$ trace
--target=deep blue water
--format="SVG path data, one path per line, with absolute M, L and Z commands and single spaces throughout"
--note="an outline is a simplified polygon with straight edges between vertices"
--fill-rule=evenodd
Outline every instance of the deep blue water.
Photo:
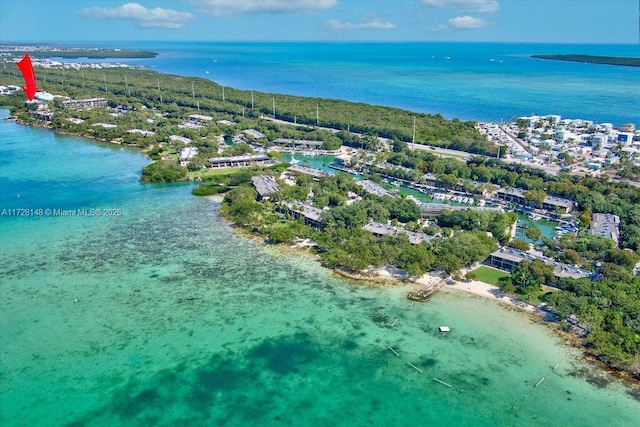
M 125 47 L 154 50 L 161 54 L 153 59 L 120 61 L 150 66 L 161 72 L 203 77 L 231 87 L 297 95 L 342 99 L 398 107 L 420 112 L 439 113 L 448 118 L 498 121 L 529 114 L 558 114 L 570 118 L 580 118 L 619 125 L 631 122 L 640 123 L 640 68 L 577 63 L 534 59 L 530 55 L 562 53 L 640 57 L 640 47 L 636 45 L 574 45 L 467 43 L 287 43 L 136 42 L 121 45 Z

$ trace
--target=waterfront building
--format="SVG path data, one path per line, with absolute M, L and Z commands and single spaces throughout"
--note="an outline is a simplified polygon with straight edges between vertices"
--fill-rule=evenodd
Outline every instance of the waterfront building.
M 349 173 L 354 173 L 355 171 L 351 169 L 351 164 L 352 156 L 347 154 L 343 154 L 335 157 L 334 159 L 328 166 L 333 169 Z
M 259 200 L 268 200 L 271 195 L 281 190 L 281 187 L 278 185 L 273 177 L 265 175 L 261 175 L 257 176 L 253 176 L 250 180 L 258 195 Z
M 386 196 L 397 199 L 398 195 L 386 189 L 373 181 L 369 180 L 363 180 L 361 181 L 356 181 L 356 184 L 363 188 L 366 192 L 378 196 L 382 197 Z
M 522 206 L 528 206 L 530 203 L 525 199 L 524 190 L 516 188 L 500 188 L 495 194 L 496 199 L 504 202 L 515 203 Z M 561 214 L 565 214 L 570 213 L 573 207 L 573 202 L 567 199 L 547 195 L 543 203 L 542 208 L 543 209 L 550 212 L 557 212 Z
M 605 213 L 593 213 L 590 225 L 589 232 L 591 235 L 605 237 L 613 240 L 618 247 L 619 239 L 619 233 L 620 217 L 616 215 Z
M 296 165 L 292 165 L 287 169 L 288 171 L 301 173 L 312 176 L 314 179 L 318 179 L 324 178 L 329 176 L 328 172 L 308 167 L 304 166 Z
M 322 218 L 323 210 L 297 200 L 290 203 L 284 202 L 280 204 L 280 211 L 291 216 L 295 220 L 302 218 L 306 224 L 316 228 L 321 228 L 324 226 L 324 222 Z
M 244 167 L 256 165 L 270 165 L 275 163 L 269 156 L 262 154 L 257 155 L 246 155 L 226 157 L 210 158 L 208 160 L 209 165 L 211 168 L 234 167 Z
M 180 165 L 185 166 L 198 154 L 198 147 L 183 147 L 180 151 L 179 156 Z
M 343 154 L 335 157 L 334 162 L 337 166 L 341 166 L 343 167 L 350 166 L 351 162 L 352 156 L 347 154 Z
M 47 122 L 51 122 L 54 115 L 54 112 L 49 110 L 39 110 L 34 113 L 34 115 L 35 119 L 40 121 Z
M 535 261 L 537 258 L 546 264 L 554 267 L 554 273 L 556 281 L 561 278 L 587 278 L 591 277 L 593 273 L 584 269 L 566 264 L 558 262 L 550 258 L 546 257 L 540 253 L 532 250 L 528 251 L 522 251 L 508 247 L 501 247 L 490 255 L 484 262 L 490 266 L 504 271 L 511 272 L 514 267 L 524 260 Z
M 320 149 L 324 141 L 314 140 L 300 140 L 284 138 L 279 138 L 274 140 L 274 144 L 282 146 L 296 150 L 307 150 Z
M 559 123 L 561 120 L 561 116 L 559 115 L 547 115 L 543 118 L 551 124 L 553 125 Z

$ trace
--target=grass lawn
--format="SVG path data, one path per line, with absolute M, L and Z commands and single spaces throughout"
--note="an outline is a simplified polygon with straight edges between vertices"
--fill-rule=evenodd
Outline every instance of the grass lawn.
M 498 280 L 502 277 L 509 277 L 510 275 L 509 273 L 493 268 L 485 266 L 481 266 L 472 272 L 476 274 L 476 280 L 489 284 L 497 286 L 498 284 Z
M 199 177 L 204 180 L 210 177 L 215 176 L 224 175 L 228 175 L 236 173 L 245 168 L 215 168 L 211 169 L 207 169 L 198 171 L 190 171 L 187 176 L 195 179 Z

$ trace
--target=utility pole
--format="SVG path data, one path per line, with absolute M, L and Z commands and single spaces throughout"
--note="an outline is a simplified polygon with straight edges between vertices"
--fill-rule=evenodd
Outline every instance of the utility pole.
M 224 86 L 222 86 L 222 101 L 225 102 L 225 93 Z
M 415 144 L 416 126 L 416 118 L 414 115 L 413 120 L 413 132 L 412 143 Z
M 157 86 L 160 98 L 160 99 L 161 104 L 163 101 L 161 92 L 159 82 L 159 77 L 157 80 Z
M 251 92 L 251 109 L 255 108 L 254 107 L 254 95 L 252 90 Z

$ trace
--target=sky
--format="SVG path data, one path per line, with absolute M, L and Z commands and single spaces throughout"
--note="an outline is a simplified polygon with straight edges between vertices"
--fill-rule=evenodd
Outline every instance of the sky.
M 29 42 L 52 43 L 56 42 L 179 41 L 404 41 L 550 43 L 608 43 L 639 44 L 640 0 L 131 0 L 1 0 L 0 5 L 0 42 Z

